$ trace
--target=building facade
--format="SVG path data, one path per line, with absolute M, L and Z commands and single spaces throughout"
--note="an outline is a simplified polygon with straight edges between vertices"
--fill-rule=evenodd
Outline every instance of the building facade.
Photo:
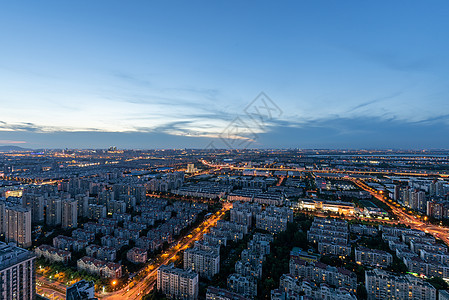
M 177 299 L 196 300 L 198 297 L 198 274 L 190 270 L 184 270 L 176 268 L 172 265 L 164 265 L 159 268 L 157 274 L 157 289 L 171 299 Z
M 0 242 L 0 299 L 5 300 L 31 300 L 35 299 L 35 255 L 31 252 L 6 243 Z

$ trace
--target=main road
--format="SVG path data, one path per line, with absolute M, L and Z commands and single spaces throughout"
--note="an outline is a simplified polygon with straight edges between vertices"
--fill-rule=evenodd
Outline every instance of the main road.
M 341 170 L 331 169 L 327 170 L 315 169 L 309 169 L 290 167 L 255 167 L 239 166 L 235 166 L 231 164 L 214 164 L 207 161 L 203 159 L 199 159 L 201 163 L 206 166 L 217 169 L 223 169 L 240 170 L 240 171 L 249 169 L 253 170 L 268 171 L 295 171 L 311 173 L 325 173 L 362 175 L 385 175 L 408 176 L 413 176 L 432 177 L 436 176 L 444 178 L 449 178 L 449 174 L 439 173 L 429 173 L 398 171 L 400 172 L 392 171 L 363 171 Z
M 370 187 L 360 180 L 353 179 L 352 181 L 359 187 L 364 190 L 370 192 L 371 195 L 380 201 L 381 201 L 390 207 L 392 211 L 397 217 L 402 224 L 407 225 L 414 229 L 420 230 L 433 235 L 435 237 L 440 239 L 448 245 L 449 245 L 449 240 L 448 236 L 449 228 L 441 226 L 426 223 L 412 214 L 408 212 L 405 208 L 400 205 L 389 200 L 381 193 L 380 194 L 374 189 Z
M 190 233 L 182 238 L 177 243 L 153 260 L 142 272 L 146 274 L 144 278 L 137 281 L 133 281 L 120 290 L 115 292 L 105 294 L 99 293 L 95 296 L 102 299 L 114 300 L 125 299 L 138 299 L 152 290 L 156 283 L 157 277 L 157 271 L 161 266 L 175 261 L 180 252 L 190 247 L 194 242 L 199 240 L 202 238 L 203 234 L 208 232 L 209 228 L 215 226 L 218 220 L 220 220 L 228 210 L 233 207 L 231 203 L 223 203 L 222 209 L 211 216 L 200 224 L 197 228 L 193 229 Z

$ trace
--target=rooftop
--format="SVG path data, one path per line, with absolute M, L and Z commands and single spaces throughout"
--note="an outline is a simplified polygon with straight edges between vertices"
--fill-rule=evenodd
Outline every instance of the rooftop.
M 7 244 L 3 242 L 0 242 L 0 271 L 21 262 L 31 258 L 35 257 L 34 253 L 30 251 L 18 247 L 13 243 Z

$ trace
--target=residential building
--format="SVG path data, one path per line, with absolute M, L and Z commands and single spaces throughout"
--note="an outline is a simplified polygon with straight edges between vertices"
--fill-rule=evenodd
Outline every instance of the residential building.
M 198 297 L 198 274 L 190 270 L 186 270 L 175 268 L 173 264 L 169 265 L 164 265 L 159 268 L 157 272 L 157 289 L 164 294 L 169 298 L 173 299 L 177 299 L 196 300 Z
M 211 286 L 210 285 L 207 289 L 206 296 L 206 300 L 249 300 L 249 299 L 239 294 L 230 291 L 226 289 L 219 288 Z
M 72 228 L 76 228 L 78 225 L 78 207 L 77 200 L 71 199 L 64 199 L 62 202 L 62 228 L 67 229 Z
M 10 244 L 0 242 L 0 299 L 5 300 L 31 300 L 35 299 L 36 288 L 35 273 L 35 257 L 34 253 Z
M 105 205 L 89 204 L 88 209 L 88 218 L 91 219 L 97 220 L 101 218 L 106 218 L 107 214 L 107 210 Z
M 365 285 L 368 295 L 368 300 L 398 299 L 396 300 L 409 299 L 436 300 L 436 289 L 429 283 L 420 278 L 408 274 L 406 275 L 394 275 L 386 271 L 378 269 L 367 271 L 365 271 Z
M 47 225 L 52 226 L 57 226 L 61 224 L 62 222 L 62 201 L 60 198 L 56 197 L 52 197 L 47 200 L 46 221 Z
M 300 278 L 304 279 L 311 280 L 318 284 L 321 283 L 326 283 L 338 287 L 342 287 L 347 289 L 351 292 L 356 292 L 357 283 L 357 279 L 356 274 L 346 269 L 342 268 L 338 268 L 327 265 L 320 262 L 308 262 L 304 260 L 296 258 L 291 258 L 289 264 L 290 274 L 296 278 Z
M 227 279 L 227 288 L 232 292 L 234 292 L 242 295 L 248 298 L 254 299 L 257 295 L 257 282 L 255 278 L 251 276 L 244 276 L 240 274 L 234 273 L 235 274 L 230 274 Z
M 66 300 L 96 300 L 95 295 L 95 286 L 93 281 L 88 282 L 84 280 L 81 280 L 71 286 L 66 288 Z
M 355 253 L 355 259 L 356 263 L 376 267 L 386 267 L 391 265 L 393 260 L 393 256 L 389 253 L 385 251 L 375 249 L 361 248 L 356 248 Z
M 346 257 L 351 255 L 351 246 L 346 244 L 347 243 L 335 243 L 323 242 L 319 242 L 318 245 L 318 252 L 322 255 L 334 255 L 342 257 Z
M 147 250 L 135 247 L 134 247 L 127 252 L 127 259 L 132 262 L 135 263 L 143 263 L 147 262 L 148 257 L 147 256 Z
M 17 243 L 18 246 L 26 248 L 32 246 L 31 235 L 31 220 L 32 222 L 31 209 L 29 208 L 25 208 L 18 206 L 12 207 L 5 207 L 5 222 L 6 220 L 5 228 L 5 232 L 6 242 L 12 242 Z
M 190 248 L 184 251 L 184 269 L 190 269 L 199 274 L 200 276 L 211 279 L 213 276 L 219 272 L 220 260 L 219 254 L 213 251 L 209 251 L 196 248 Z
M 33 251 L 36 253 L 37 257 L 43 257 L 52 263 L 60 263 L 67 264 L 71 259 L 71 252 L 55 248 L 48 245 L 42 245 L 38 247 Z
M 95 244 L 91 244 L 85 248 L 87 256 L 88 256 L 99 259 L 99 260 L 110 261 L 115 261 L 116 257 L 116 249 L 112 247 L 100 246 Z
M 96 259 L 86 256 L 85 256 L 77 261 L 77 268 L 84 271 L 108 278 L 120 278 L 122 275 L 122 269 L 121 265 L 116 263 L 104 261 Z

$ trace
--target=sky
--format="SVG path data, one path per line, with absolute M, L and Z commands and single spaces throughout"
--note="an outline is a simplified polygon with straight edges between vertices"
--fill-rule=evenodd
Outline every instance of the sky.
M 256 148 L 449 149 L 449 1 L 443 1 L 228 1 L 48 1 L 0 1 L 0 145 L 11 145 L 29 148 L 102 148 L 113 146 L 125 148 Z

